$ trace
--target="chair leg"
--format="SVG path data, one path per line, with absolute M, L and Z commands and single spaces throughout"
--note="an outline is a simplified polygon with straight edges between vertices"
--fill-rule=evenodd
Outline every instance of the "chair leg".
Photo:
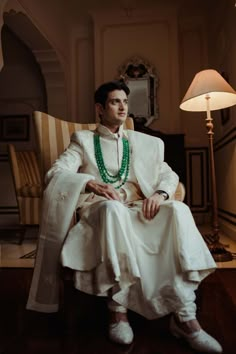
M 20 226 L 20 227 L 16 232 L 16 236 L 19 236 L 19 239 L 18 244 L 21 245 L 24 240 L 25 235 L 26 231 L 26 227 L 22 226 Z

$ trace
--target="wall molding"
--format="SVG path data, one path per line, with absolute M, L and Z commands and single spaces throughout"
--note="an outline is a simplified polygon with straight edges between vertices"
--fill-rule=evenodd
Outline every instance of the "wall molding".
M 19 214 L 19 210 L 17 206 L 0 206 L 0 215 L 6 215 Z
M 0 156 L 0 162 L 8 162 L 9 161 L 9 157 L 7 153 L 1 153 Z
M 226 221 L 234 226 L 236 226 L 236 214 L 228 211 L 221 208 L 218 208 L 218 214 L 219 218 L 220 218 Z
M 186 148 L 186 163 L 187 181 L 187 185 L 186 187 L 187 191 L 186 195 L 187 203 L 193 213 L 207 213 L 209 210 L 209 173 L 208 168 L 209 164 L 208 157 L 208 147 L 195 147 L 193 148 Z
M 221 138 L 216 142 L 214 144 L 214 151 L 217 151 L 221 149 L 233 141 L 236 140 L 236 127 L 234 127 Z

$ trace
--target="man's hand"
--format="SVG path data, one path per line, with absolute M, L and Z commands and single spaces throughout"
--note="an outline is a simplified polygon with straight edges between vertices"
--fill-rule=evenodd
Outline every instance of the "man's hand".
M 86 191 L 91 192 L 92 192 L 97 195 L 102 196 L 109 200 L 116 200 L 120 201 L 120 197 L 119 194 L 112 185 L 102 183 L 94 180 L 90 180 L 86 185 Z
M 160 207 L 160 206 L 164 201 L 165 200 L 163 196 L 157 193 L 155 193 L 150 197 L 148 198 L 143 200 L 143 205 L 142 209 L 144 217 L 149 220 L 153 219 L 158 212 Z

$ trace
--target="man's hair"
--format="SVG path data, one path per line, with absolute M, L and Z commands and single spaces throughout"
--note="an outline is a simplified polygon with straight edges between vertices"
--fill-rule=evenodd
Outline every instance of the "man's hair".
M 94 99 L 95 99 L 95 103 L 100 103 L 105 109 L 105 104 L 108 97 L 109 92 L 111 92 L 115 90 L 123 90 L 126 94 L 128 96 L 130 92 L 130 91 L 128 87 L 125 83 L 126 82 L 119 80 L 115 80 L 117 81 L 113 81 L 107 82 L 101 85 L 95 92 Z

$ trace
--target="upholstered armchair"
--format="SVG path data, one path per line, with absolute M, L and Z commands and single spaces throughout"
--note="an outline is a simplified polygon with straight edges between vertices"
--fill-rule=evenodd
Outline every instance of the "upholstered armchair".
M 21 236 L 19 242 L 21 243 L 23 241 L 25 228 L 24 227 L 28 225 L 38 225 L 40 218 L 41 199 L 42 191 L 42 184 L 38 163 L 35 152 L 31 151 L 16 151 L 14 144 L 8 144 L 8 151 L 10 162 L 14 185 L 15 189 L 15 193 L 19 211 L 19 223 L 22 227 Z
M 74 131 L 79 130 L 92 130 L 96 129 L 97 123 L 84 124 L 69 122 L 52 116 L 43 112 L 35 111 L 33 115 L 33 120 L 35 128 L 37 141 L 38 145 L 38 152 L 39 162 L 41 177 L 43 179 L 46 173 L 58 157 L 66 148 L 69 144 L 71 135 Z M 179 182 L 174 198 L 176 200 L 183 201 L 185 196 L 185 188 L 183 184 Z M 126 129 L 134 130 L 133 118 L 128 117 L 125 124 Z
M 66 149 L 70 142 L 70 138 L 73 132 L 80 130 L 95 130 L 97 126 L 97 123 L 92 123 L 84 124 L 71 122 L 56 118 L 48 114 L 39 111 L 35 111 L 33 115 L 33 121 L 35 128 L 38 147 L 38 152 L 40 172 L 42 177 L 43 178 L 53 163 L 65 149 Z M 133 121 L 130 117 L 126 123 L 126 129 L 134 129 Z
M 35 111 L 33 115 L 33 121 L 36 133 L 37 147 L 37 152 L 31 151 L 16 151 L 15 146 L 9 143 L 8 148 L 17 201 L 19 210 L 19 222 L 22 226 L 39 224 L 42 192 L 44 188 L 43 181 L 46 173 L 53 163 L 66 148 L 69 144 L 71 134 L 77 130 L 83 130 L 87 129 L 92 130 L 96 129 L 97 123 L 85 124 L 71 122 L 56 118 L 46 113 Z M 174 198 L 183 202 L 185 194 L 185 189 L 183 184 L 179 182 Z M 134 126 L 132 118 L 127 118 L 125 128 L 133 130 Z M 20 243 L 23 239 L 23 233 L 20 241 Z

